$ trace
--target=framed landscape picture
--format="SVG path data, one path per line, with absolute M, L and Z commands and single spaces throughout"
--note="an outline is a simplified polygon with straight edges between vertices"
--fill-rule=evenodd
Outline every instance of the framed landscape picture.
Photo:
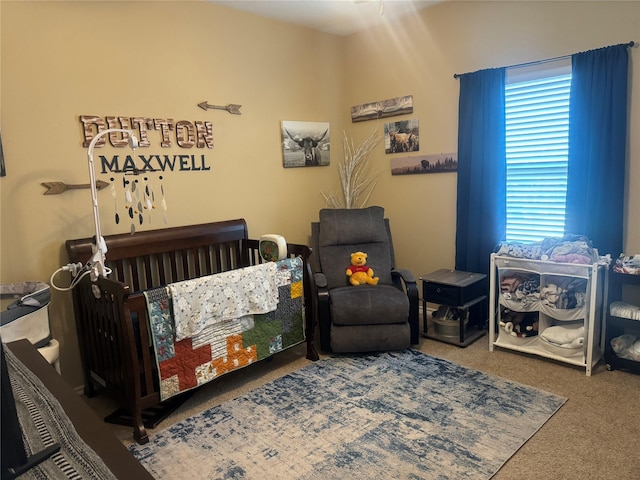
M 435 173 L 456 172 L 458 164 L 457 153 L 441 153 L 439 154 L 425 155 L 398 157 L 391 159 L 391 171 L 392 175 L 403 175 L 420 174 Z

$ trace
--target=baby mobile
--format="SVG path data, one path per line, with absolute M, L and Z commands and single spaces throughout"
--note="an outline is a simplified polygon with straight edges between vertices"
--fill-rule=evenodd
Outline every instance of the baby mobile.
M 140 177 L 140 171 L 122 173 L 122 190 L 119 195 L 117 185 L 116 177 L 111 177 L 111 195 L 114 201 L 114 219 L 116 224 L 120 224 L 121 219 L 128 217 L 130 221 L 130 231 L 133 235 L 136 230 L 136 224 L 142 225 L 146 222 L 151 225 L 153 210 L 157 209 L 157 200 L 156 191 L 150 177 L 148 176 Z M 160 199 L 160 207 L 164 224 L 168 224 L 167 206 L 164 187 L 163 176 L 159 174 L 158 178 Z M 118 197 L 124 199 L 120 210 Z M 129 179 L 130 176 L 135 176 L 135 179 Z

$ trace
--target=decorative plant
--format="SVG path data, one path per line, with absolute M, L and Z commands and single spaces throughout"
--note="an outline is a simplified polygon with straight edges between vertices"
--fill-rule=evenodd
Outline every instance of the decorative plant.
M 372 176 L 369 161 L 371 152 L 381 139 L 375 130 L 365 141 L 356 148 L 345 132 L 343 130 L 344 160 L 337 165 L 342 189 L 342 198 L 332 191 L 321 192 L 324 199 L 329 208 L 361 208 L 365 207 L 377 183 L 377 174 Z

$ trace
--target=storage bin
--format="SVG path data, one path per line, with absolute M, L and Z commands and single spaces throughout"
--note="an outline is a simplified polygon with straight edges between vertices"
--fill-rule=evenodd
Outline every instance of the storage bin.
M 45 283 L 28 281 L 19 283 L 0 284 L 0 296 L 4 298 L 16 298 L 16 300 L 0 313 L 0 336 L 2 343 L 8 343 L 22 339 L 28 339 L 38 350 L 43 357 L 60 373 L 59 358 L 59 343 L 51 335 L 48 308 L 51 298 L 50 286 Z
M 38 348 L 47 345 L 51 339 L 48 311 L 48 306 L 50 302 L 50 289 L 47 284 L 39 282 L 24 282 L 22 283 L 4 284 L 0 286 L 0 294 L 4 297 L 18 297 L 15 301 L 8 306 L 6 310 L 0 312 L 0 334 L 3 344 L 25 338 Z

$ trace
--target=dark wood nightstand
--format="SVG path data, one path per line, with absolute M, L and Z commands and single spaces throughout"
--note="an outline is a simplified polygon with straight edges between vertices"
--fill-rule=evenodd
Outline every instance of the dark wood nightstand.
M 487 317 L 487 276 L 484 274 L 444 269 L 441 269 L 420 277 L 423 289 L 423 336 L 452 344 L 461 347 L 465 347 L 485 334 Z M 439 332 L 434 324 L 429 321 L 427 313 L 427 302 L 456 308 L 462 314 L 458 324 L 458 335 Z M 429 329 L 429 323 L 433 324 Z

